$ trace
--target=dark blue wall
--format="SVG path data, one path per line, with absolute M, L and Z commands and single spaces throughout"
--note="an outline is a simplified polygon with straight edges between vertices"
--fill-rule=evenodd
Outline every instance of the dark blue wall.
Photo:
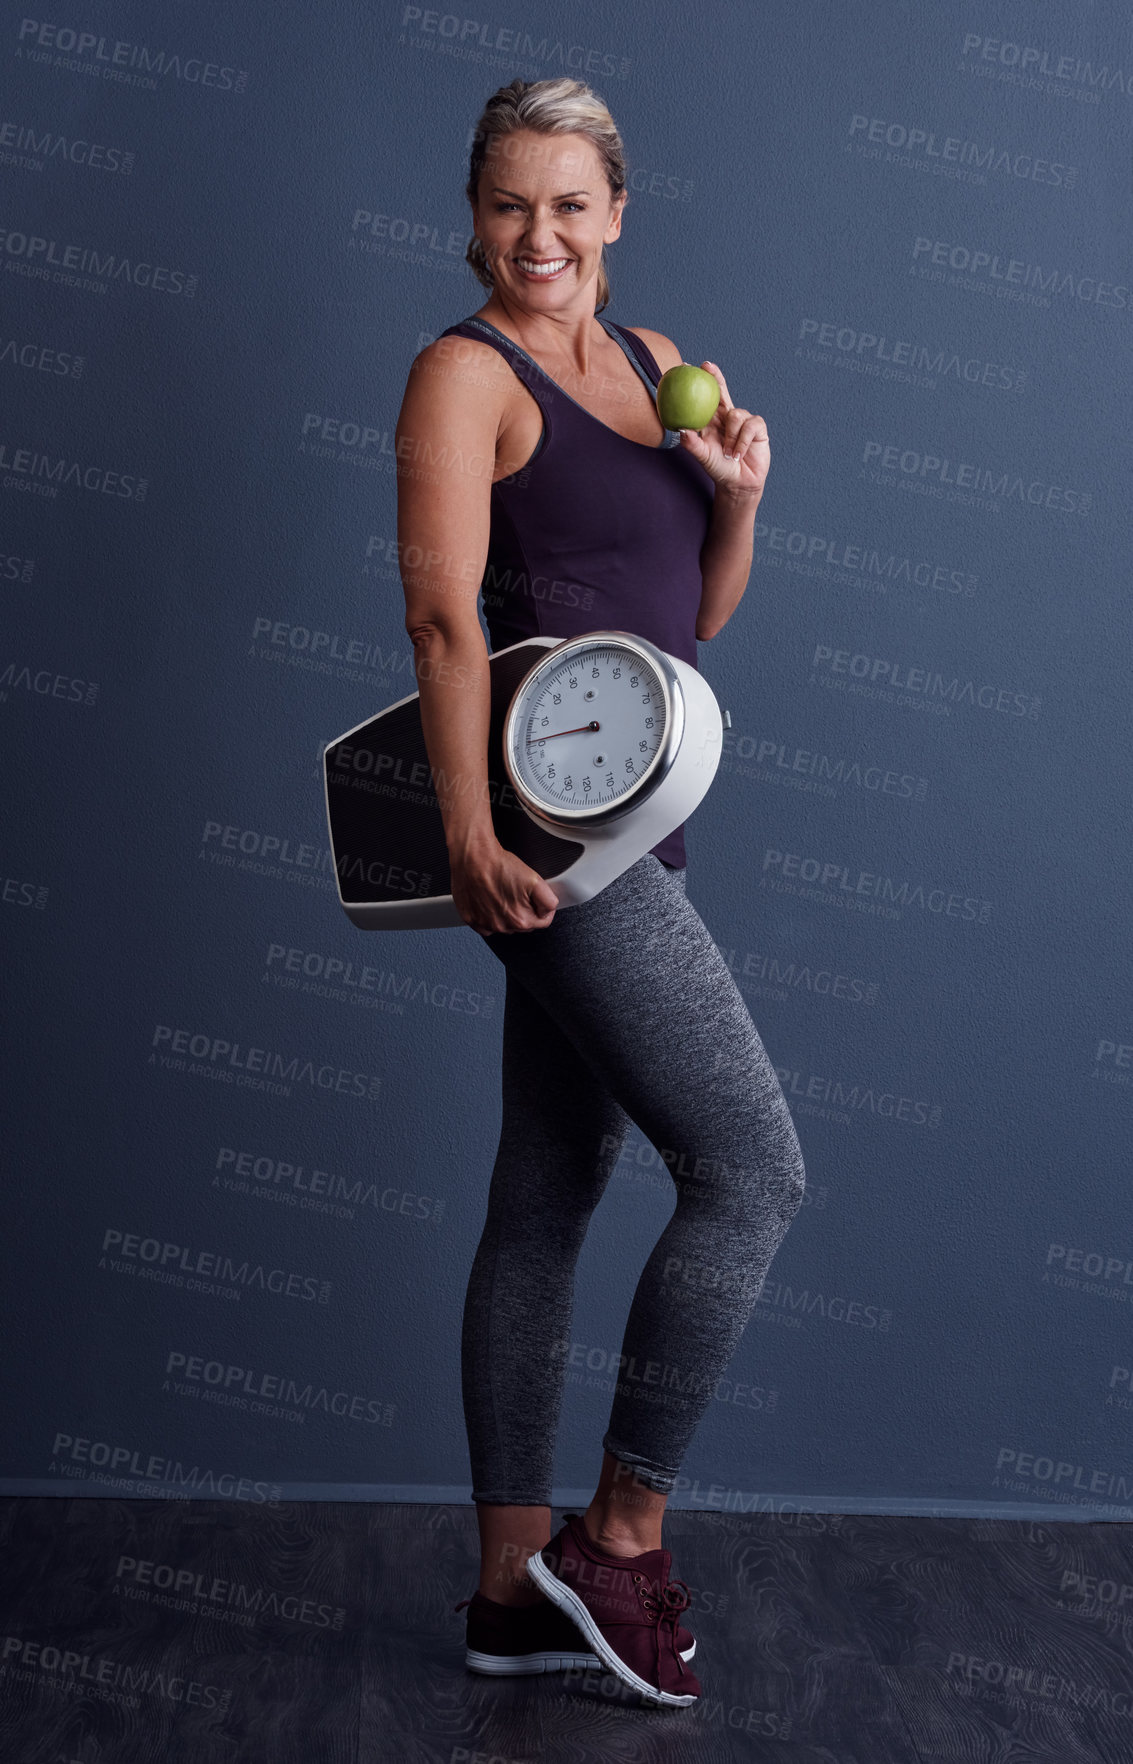
M 487 96 L 509 78 L 581 74 L 608 100 L 628 147 L 632 199 L 611 257 L 614 319 L 666 332 L 687 359 L 719 361 L 736 402 L 767 417 L 774 453 L 746 599 L 699 663 L 733 721 L 717 782 L 688 828 L 690 894 L 731 963 L 793 1105 L 809 1173 L 807 1198 L 689 1455 L 681 1502 L 743 1509 L 771 1499 L 862 1508 L 1133 1510 L 1129 837 L 1130 31 L 1119 4 L 914 7 L 906 4 L 525 5 L 461 14 L 350 1 L 243 8 L 122 3 L 41 17 L 3 8 L 0 188 L 0 706 L 7 758 L 0 922 L 6 929 L 4 1489 L 466 1498 L 470 1485 L 459 1399 L 458 1320 L 498 1134 L 502 969 L 465 930 L 365 935 L 340 912 L 327 848 L 318 756 L 324 743 L 415 687 L 395 551 L 394 425 L 413 354 L 486 297 L 465 265 L 467 138 Z M 633 1139 L 595 1220 L 581 1268 L 557 1481 L 566 1500 L 594 1479 L 622 1324 L 637 1271 L 672 1206 L 659 1154 Z

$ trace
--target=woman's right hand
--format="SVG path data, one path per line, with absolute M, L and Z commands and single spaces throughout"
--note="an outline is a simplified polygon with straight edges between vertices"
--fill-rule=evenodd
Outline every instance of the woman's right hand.
M 552 888 L 530 865 L 494 840 L 450 859 L 451 890 L 457 910 L 473 930 L 482 935 L 547 928 L 551 923 L 559 901 Z

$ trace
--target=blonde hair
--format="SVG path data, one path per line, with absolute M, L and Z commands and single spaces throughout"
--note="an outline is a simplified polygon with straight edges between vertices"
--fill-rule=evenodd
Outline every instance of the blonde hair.
M 491 141 L 522 129 L 548 135 L 567 133 L 583 135 L 595 146 L 614 201 L 627 189 L 624 144 L 605 102 L 586 84 L 565 76 L 536 82 L 516 80 L 496 91 L 487 103 L 477 125 L 472 146 L 466 194 L 470 202 L 478 203 L 480 176 Z M 478 281 L 489 290 L 495 286 L 480 239 L 473 236 L 466 250 L 466 259 Z M 597 312 L 609 303 L 611 292 L 604 249 L 599 270 Z

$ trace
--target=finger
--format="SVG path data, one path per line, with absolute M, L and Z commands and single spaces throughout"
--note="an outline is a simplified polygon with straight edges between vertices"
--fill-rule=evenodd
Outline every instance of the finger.
M 544 912 L 551 910 L 559 904 L 559 898 L 550 884 L 542 877 L 536 876 L 529 890 L 530 898 L 536 912 Z
M 756 415 L 748 415 L 740 426 L 731 444 L 731 457 L 740 457 L 754 444 L 769 444 L 769 438 L 764 420 Z
M 718 365 L 713 362 L 705 362 L 700 365 L 707 371 L 713 374 L 721 388 L 721 403 L 724 408 L 729 409 L 733 408 L 731 398 L 724 375 Z
M 750 413 L 734 406 L 728 414 L 728 418 L 724 425 L 721 443 L 725 457 L 736 457 L 743 447 L 744 429 L 750 419 Z
M 544 914 L 558 904 L 558 899 L 543 878 L 539 878 L 526 889 L 525 901 L 536 914 Z
M 721 388 L 721 408 L 727 411 L 734 408 L 732 402 L 725 379 L 717 364 L 710 362 L 702 362 L 702 368 L 712 373 L 717 380 Z

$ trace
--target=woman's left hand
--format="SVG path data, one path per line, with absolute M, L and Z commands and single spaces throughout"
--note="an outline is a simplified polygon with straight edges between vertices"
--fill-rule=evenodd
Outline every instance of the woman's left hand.
M 720 402 L 710 422 L 699 431 L 688 429 L 680 430 L 681 444 L 703 467 L 716 483 L 742 493 L 761 496 L 770 464 L 770 450 L 766 423 L 762 417 L 733 405 L 723 374 L 714 362 L 705 361 L 698 365 L 716 378 L 721 390 Z

